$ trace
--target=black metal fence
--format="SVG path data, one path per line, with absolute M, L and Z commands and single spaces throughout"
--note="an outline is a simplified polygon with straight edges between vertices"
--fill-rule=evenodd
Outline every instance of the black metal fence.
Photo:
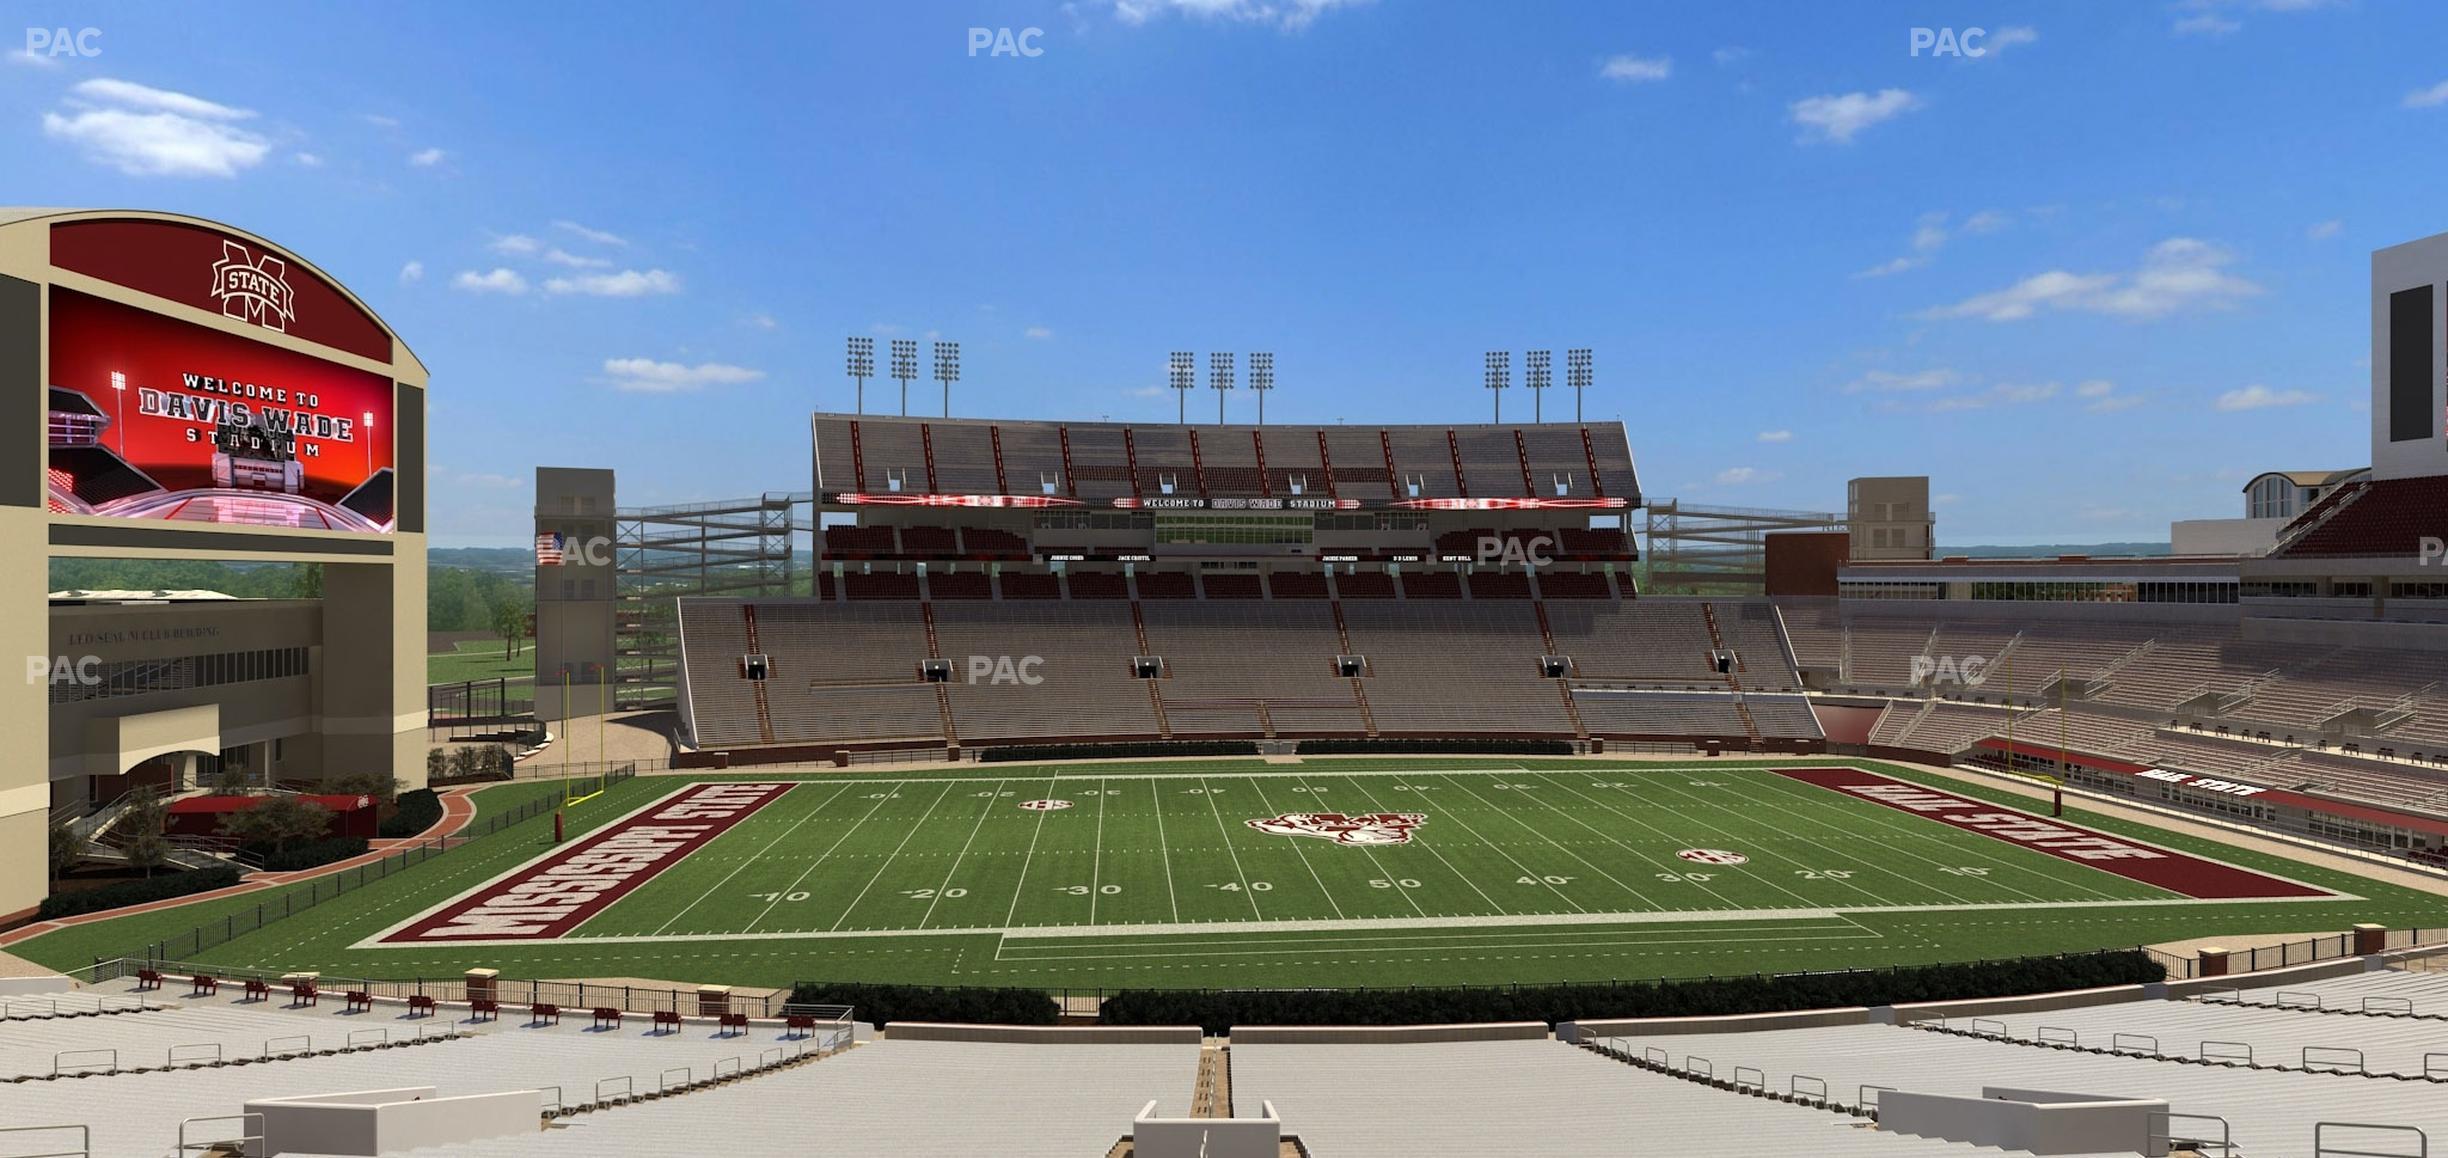
M 2310 964 L 2356 955 L 2353 933 L 2343 933 L 2272 945 L 2228 951 L 2228 974 L 2238 974 Z M 2392 951 L 2448 941 L 2448 929 L 2389 929 L 2384 936 L 2383 951 Z M 2171 981 L 2202 977 L 2200 955 L 2182 956 L 2148 948 L 2150 956 L 2166 968 Z
M 560 802 L 560 795 L 539 796 L 512 810 L 481 819 L 457 834 L 421 841 L 373 861 L 308 881 L 304 886 L 290 888 L 248 909 L 241 909 L 177 935 L 150 944 L 128 956 L 157 961 L 191 960 L 208 950 L 428 861 L 463 845 L 553 810 Z M 566 795 L 581 795 L 611 787 L 635 776 L 634 766 L 622 766 L 573 783 Z

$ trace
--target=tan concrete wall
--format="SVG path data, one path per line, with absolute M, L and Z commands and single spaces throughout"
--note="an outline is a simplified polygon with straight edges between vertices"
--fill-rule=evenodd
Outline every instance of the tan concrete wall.
M 1389 1026 L 1234 1026 L 1230 1037 L 1235 1045 L 1258 1044 L 1388 1044 L 1507 1040 L 1545 1040 L 1550 1032 L 1544 1022 Z
M 1643 1019 L 1609 1019 L 1559 1024 L 1556 1035 L 1561 1039 L 1571 1041 L 1614 1036 L 1736 1033 L 1865 1024 L 1871 1012 L 1867 1007 L 1840 1007 L 1825 1009 L 1763 1014 Z
M 885 1029 L 887 1039 L 902 1041 L 953 1041 L 1040 1044 L 1175 1044 L 1199 1046 L 1205 1037 L 1200 1026 L 1150 1027 L 1113 1026 L 1041 1027 L 912 1022 L 894 1022 Z

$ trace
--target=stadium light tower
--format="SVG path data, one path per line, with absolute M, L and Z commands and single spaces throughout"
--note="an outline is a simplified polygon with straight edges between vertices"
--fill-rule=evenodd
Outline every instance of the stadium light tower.
M 1582 419 L 1582 394 L 1592 383 L 1592 350 L 1587 348 L 1568 349 L 1567 385 L 1575 392 L 1575 420 L 1578 425 Z
M 959 380 L 959 342 L 936 341 L 933 348 L 935 375 L 942 384 L 943 392 L 943 416 L 949 419 L 949 389 L 951 384 Z
M 1543 391 L 1551 386 L 1551 350 L 1533 350 L 1525 353 L 1525 386 L 1532 391 L 1534 403 L 1534 423 L 1543 420 Z
M 1225 420 L 1225 403 L 1226 393 L 1235 387 L 1235 355 L 1229 352 L 1211 352 L 1209 361 L 1210 369 L 1210 385 L 1218 394 L 1218 421 L 1221 426 Z
M 1176 351 L 1170 354 L 1168 360 L 1169 386 L 1177 392 L 1177 422 L 1186 425 L 1186 395 L 1195 388 L 1195 358 L 1193 353 Z
M 1250 389 L 1255 393 L 1258 403 L 1258 421 L 1261 426 L 1264 422 L 1264 398 L 1274 387 L 1273 356 L 1272 352 L 1254 352 L 1249 355 Z
M 907 416 L 907 392 L 909 383 L 917 377 L 917 358 L 918 342 L 913 339 L 892 339 L 890 345 L 890 375 L 900 383 L 901 397 L 900 414 Z
M 1501 392 L 1510 386 L 1510 351 L 1491 351 L 1486 354 L 1485 384 L 1495 400 L 1494 406 L 1495 422 L 1501 425 Z
M 864 381 L 874 375 L 874 344 L 871 337 L 852 336 L 847 339 L 847 374 L 857 382 L 855 411 L 863 414 L 863 393 Z

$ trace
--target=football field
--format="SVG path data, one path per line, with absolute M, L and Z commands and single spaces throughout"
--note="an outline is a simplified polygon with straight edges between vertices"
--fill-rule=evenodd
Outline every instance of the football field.
M 1807 951 L 1888 938 L 1868 916 L 1885 913 L 1952 914 L 1973 923 L 2113 908 L 2253 900 L 2338 900 L 2336 892 L 1860 769 L 1745 766 L 1348 766 L 1319 762 L 1253 771 L 1071 767 L 952 777 L 663 781 L 652 800 L 356 943 L 356 950 L 660 947 L 689 954 L 885 938 L 958 944 L 959 962 L 993 974 L 1058 974 L 1092 964 L 1150 968 L 1450 959 L 1716 946 Z

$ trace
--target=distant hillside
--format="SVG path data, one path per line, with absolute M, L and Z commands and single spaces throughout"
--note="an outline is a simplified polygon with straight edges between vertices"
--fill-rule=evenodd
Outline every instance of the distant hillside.
M 1974 558 L 2045 558 L 2063 555 L 2085 555 L 2097 557 L 2134 556 L 2163 556 L 2171 554 L 2171 544 L 2164 542 L 2111 542 L 2092 544 L 2049 544 L 2014 546 L 1981 545 L 1969 546 L 1942 546 L 1936 551 L 1939 556 L 1964 556 Z
M 428 548 L 428 568 L 455 567 L 487 572 L 510 573 L 532 576 L 535 557 L 529 548 L 514 548 L 463 547 L 459 548 Z

